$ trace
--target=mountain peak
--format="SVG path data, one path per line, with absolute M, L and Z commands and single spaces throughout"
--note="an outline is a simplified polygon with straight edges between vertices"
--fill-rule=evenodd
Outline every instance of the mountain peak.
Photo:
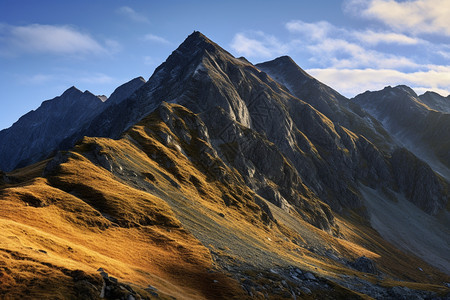
M 65 91 L 63 93 L 61 96 L 67 96 L 77 94 L 83 94 L 83 92 L 74 86 L 72 86 Z
M 296 74 L 296 76 L 301 75 L 306 79 L 314 79 L 309 74 L 296 64 L 294 60 L 291 57 L 287 56 L 282 56 L 270 61 L 262 63 L 256 65 L 256 67 L 264 71 L 266 69 L 274 69 L 283 70 L 283 72 L 288 72 L 294 74 Z
M 417 97 L 417 95 L 414 91 L 414 90 L 409 87 L 405 85 L 399 85 L 395 87 L 395 89 L 399 89 L 415 97 Z
M 200 32 L 199 31 L 195 31 L 187 37 L 184 41 L 172 54 L 178 54 L 184 57 L 191 57 L 195 56 L 199 53 L 203 53 L 206 51 L 210 53 L 215 53 L 219 52 L 226 53 L 231 56 L 227 51 L 222 48 Z

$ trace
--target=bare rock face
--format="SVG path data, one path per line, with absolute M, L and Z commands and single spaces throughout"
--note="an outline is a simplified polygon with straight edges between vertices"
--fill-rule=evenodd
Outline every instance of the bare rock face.
M 395 137 L 401 144 L 420 158 L 434 165 L 439 164 L 443 165 L 443 170 L 439 171 L 449 179 L 450 173 L 450 140 L 444 135 L 450 131 L 450 114 L 445 111 L 447 105 L 444 99 L 439 99 L 443 107 L 441 111 L 430 108 L 426 103 L 430 104 L 433 107 L 437 108 L 432 99 L 440 98 L 433 94 L 428 93 L 419 97 L 415 92 L 408 87 L 404 86 L 391 87 L 389 86 L 380 91 L 370 92 L 366 92 L 355 97 L 353 101 L 358 104 L 366 110 L 385 126 L 391 135 Z
M 436 215 L 439 211 L 445 207 L 449 200 L 449 196 L 446 191 L 448 186 L 443 179 L 436 176 L 431 168 L 427 164 L 420 160 L 406 149 L 402 148 L 397 150 L 392 154 L 391 161 L 392 167 L 398 187 L 406 196 L 413 203 L 426 212 L 432 215 Z
M 354 132 L 365 136 L 382 149 L 390 149 L 395 145 L 393 141 L 381 124 L 373 117 L 360 107 L 328 86 L 322 83 L 310 75 L 302 69 L 288 56 L 283 56 L 273 60 L 255 65 L 257 68 L 267 73 L 293 95 L 304 101 L 312 106 L 332 121 L 341 125 Z

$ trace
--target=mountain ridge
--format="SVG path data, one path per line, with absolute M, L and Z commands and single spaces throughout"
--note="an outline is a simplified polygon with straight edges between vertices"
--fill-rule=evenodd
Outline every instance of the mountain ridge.
M 255 66 L 241 58 L 236 58 L 199 32 L 193 32 L 155 71 L 147 82 L 139 77 L 128 82 L 130 88 L 116 89 L 119 101 L 112 101 L 94 116 L 85 120 L 54 149 L 63 149 L 50 159 L 7 173 L 0 173 L 0 195 L 5 209 L 0 212 L 1 241 L 22 230 L 28 234 L 0 247 L 10 271 L 8 289 L 18 282 L 29 265 L 20 263 L 12 253 L 40 262 L 53 281 L 61 277 L 66 295 L 91 295 L 104 293 L 107 298 L 173 296 L 183 298 L 319 297 L 360 299 L 364 295 L 386 299 L 446 296 L 449 291 L 442 282 L 448 282 L 447 267 L 450 263 L 443 250 L 449 242 L 442 225 L 432 229 L 430 224 L 441 224 L 438 217 L 448 212 L 448 182 L 408 150 L 400 147 L 378 121 L 355 103 L 310 76 L 287 57 Z M 395 222 L 377 222 L 383 215 L 380 205 L 384 203 L 390 207 L 390 219 L 401 220 L 410 213 L 418 217 L 414 225 L 433 232 L 433 239 L 412 244 L 412 234 L 406 230 L 410 223 L 402 222 L 402 231 L 397 230 Z M 399 87 L 400 93 L 408 93 L 408 89 Z M 87 246 L 80 248 L 79 243 L 84 240 Z M 22 242 L 33 247 L 24 249 Z M 427 248 L 433 256 L 427 257 Z
M 23 116 L 9 128 L 0 131 L 0 168 L 9 171 L 16 168 L 25 166 L 46 158 L 53 152 L 59 150 L 73 147 L 74 143 L 64 144 L 64 140 L 72 135 L 79 139 L 84 135 L 76 132 L 78 127 L 82 127 L 84 123 L 88 123 L 99 114 L 107 107 L 114 104 L 119 103 L 140 87 L 145 80 L 141 77 L 138 77 L 122 85 L 115 90 L 107 101 L 104 101 L 101 96 L 96 96 L 88 91 L 83 92 L 74 86 L 70 87 L 59 96 L 49 100 L 42 102 L 38 109 L 31 111 Z

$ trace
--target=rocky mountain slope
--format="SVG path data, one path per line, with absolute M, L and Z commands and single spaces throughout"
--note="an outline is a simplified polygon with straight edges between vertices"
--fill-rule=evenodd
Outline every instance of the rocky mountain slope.
M 431 109 L 439 111 L 445 113 L 450 113 L 450 95 L 446 97 L 444 97 L 434 92 L 425 92 L 424 94 L 419 96 L 420 101 Z
M 390 150 L 396 145 L 390 136 L 378 121 L 359 106 L 354 103 L 331 88 L 322 83 L 308 74 L 303 70 L 288 56 L 284 56 L 271 61 L 255 65 L 257 68 L 267 73 L 278 82 L 286 87 L 291 94 L 308 103 L 326 116 L 332 121 L 345 127 L 358 134 L 364 135 L 368 138 L 380 148 L 384 150 Z
M 399 148 L 380 123 L 357 105 L 309 76 L 287 57 L 255 66 L 243 58 L 238 59 L 198 32 L 194 32 L 171 54 L 146 83 L 137 84 L 135 90 L 108 105 L 59 142 L 60 149 L 76 144 L 70 151 L 61 151 L 53 158 L 12 172 L 0 174 L 1 225 L 2 291 L 18 297 L 31 290 L 35 297 L 44 297 L 50 292 L 60 298 L 144 298 L 161 297 L 221 299 L 266 298 L 363 298 L 367 296 L 383 299 L 448 296 L 449 261 L 445 251 L 450 244 L 445 223 L 448 218 L 448 182 L 408 150 Z M 399 221 L 403 211 L 397 207 L 412 207 L 411 214 L 428 217 L 418 219 L 416 224 L 434 232 L 434 241 L 411 241 L 411 233 L 396 231 L 394 224 L 377 222 L 382 215 L 379 204 L 384 201 L 392 207 L 391 217 Z M 44 277 L 26 273 L 31 268 Z M 405 241 L 395 243 L 403 233 Z
M 24 115 L 15 123 L 10 128 L 0 131 L 0 169 L 9 171 L 18 167 L 22 167 L 46 158 L 53 152 L 62 148 L 61 144 L 67 137 L 73 137 L 76 141 L 85 135 L 82 130 L 83 126 L 87 126 L 93 118 L 97 116 L 107 107 L 118 103 L 127 98 L 146 81 L 141 77 L 132 80 L 124 84 L 116 89 L 107 101 L 104 96 L 96 96 L 88 91 L 82 92 L 76 88 L 72 87 L 65 91 L 62 95 L 50 100 L 44 101 L 39 108 Z M 74 146 L 73 142 L 62 144 L 68 148 Z
M 366 92 L 355 97 L 353 101 L 361 106 L 379 120 L 390 133 L 403 145 L 419 157 L 427 162 L 434 167 L 434 169 L 449 180 L 450 176 L 450 141 L 449 137 L 450 127 L 450 114 L 445 111 L 446 105 L 445 98 L 433 93 L 427 93 L 419 97 L 414 91 L 405 86 L 398 86 L 396 87 L 387 87 L 381 91 L 371 92 Z M 442 112 L 429 107 L 442 107 Z

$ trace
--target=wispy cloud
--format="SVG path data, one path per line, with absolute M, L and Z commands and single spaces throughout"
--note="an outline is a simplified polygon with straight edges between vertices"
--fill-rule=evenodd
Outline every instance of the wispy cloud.
M 65 25 L 59 26 L 51 25 L 33 24 L 25 26 L 12 26 L 3 24 L 0 28 L 0 53 L 4 56 L 13 56 L 25 53 L 39 53 L 65 55 L 83 55 L 92 54 L 96 55 L 109 53 L 108 49 L 93 38 L 89 34 L 80 32 L 69 26 Z
M 361 68 L 375 66 L 379 68 L 417 68 L 418 64 L 411 60 L 405 57 L 384 53 L 368 49 L 354 43 L 341 39 L 336 39 L 326 38 L 318 43 L 310 45 L 306 47 L 316 58 L 313 58 L 322 65 L 337 68 Z
M 143 38 L 144 41 L 148 41 L 163 44 L 170 44 L 170 42 L 166 39 L 160 36 L 159 36 L 152 34 L 146 34 Z
M 385 32 L 369 30 L 363 31 L 354 31 L 350 33 L 358 40 L 365 44 L 371 45 L 386 44 L 410 45 L 414 45 L 425 42 L 417 38 L 411 37 L 403 34 L 391 32 Z
M 235 51 L 240 55 L 257 58 L 269 58 L 287 53 L 290 46 L 281 42 L 275 37 L 271 35 L 268 35 L 260 31 L 255 32 L 251 32 L 241 33 L 237 33 L 234 37 L 230 46 Z
M 309 38 L 313 40 L 319 40 L 328 36 L 332 31 L 336 31 L 337 28 L 328 22 L 324 21 L 314 22 L 316 23 L 310 23 L 304 22 L 300 20 L 293 20 L 285 24 L 286 29 L 290 32 L 300 34 Z
M 324 21 L 310 23 L 299 20 L 293 20 L 285 24 L 286 29 L 293 34 L 298 34 L 312 41 L 320 41 L 327 38 L 332 38 L 336 39 L 339 38 L 373 46 L 380 44 L 414 45 L 425 42 L 417 37 L 412 37 L 404 34 L 387 31 L 376 31 L 368 29 L 362 30 L 351 30 L 344 28 L 340 28 L 331 24 L 331 23 Z
M 293 39 L 289 43 L 298 47 L 290 47 L 293 49 L 302 49 L 301 51 L 308 53 L 311 57 L 310 61 L 325 67 L 340 68 L 364 68 L 376 66 L 379 68 L 412 68 L 417 67 L 417 63 L 408 58 L 378 51 L 372 48 L 380 44 L 414 45 L 425 42 L 422 40 L 404 35 L 390 32 L 381 32 L 369 30 L 352 30 L 337 27 L 325 21 L 310 23 L 304 22 L 300 20 L 294 20 L 285 24 L 286 29 L 293 35 Z
M 20 79 L 22 80 L 22 81 L 27 83 L 28 84 L 33 84 L 38 85 L 42 84 L 47 83 L 55 79 L 56 78 L 52 75 L 48 74 L 35 74 L 25 80 L 25 78 Z
M 310 23 L 300 20 L 291 20 L 285 24 L 285 29 L 290 33 L 289 40 L 280 40 L 262 32 L 240 32 L 234 36 L 232 47 L 237 53 L 252 57 L 265 59 L 284 54 L 307 59 L 306 69 L 314 76 L 336 89 L 347 96 L 353 96 L 367 89 L 373 90 L 382 88 L 387 85 L 408 84 L 420 94 L 429 89 L 447 96 L 450 91 L 450 67 L 439 67 L 433 64 L 443 59 L 450 59 L 450 45 L 428 40 L 424 37 L 418 37 L 412 32 L 400 32 L 389 28 L 381 29 L 366 28 L 352 29 L 337 26 L 325 21 L 314 22 Z M 361 1 L 352 0 L 353 8 L 362 11 L 368 4 L 376 1 Z M 299 62 L 305 67 L 305 61 Z
M 370 68 L 364 69 L 340 69 L 336 68 L 310 69 L 306 71 L 323 82 L 331 86 L 348 97 L 352 97 L 362 92 L 361 87 L 364 87 L 365 90 L 377 90 L 381 89 L 387 85 L 393 85 L 405 84 L 415 89 L 418 94 L 426 92 L 424 91 L 432 90 L 446 96 L 450 94 L 450 88 L 448 84 L 450 81 L 450 67 L 434 66 L 428 66 L 428 70 L 407 73 L 391 69 L 374 69 Z
M 116 10 L 116 12 L 126 17 L 135 22 L 142 23 L 150 23 L 149 19 L 145 16 L 137 12 L 133 9 L 130 7 L 126 6 L 122 6 Z
M 436 34 L 450 36 L 450 28 L 449 24 L 450 16 L 450 6 L 448 0 L 421 0 L 405 1 L 383 0 L 347 0 L 344 6 L 345 10 L 353 15 L 380 21 L 391 28 L 400 31 L 415 34 Z

